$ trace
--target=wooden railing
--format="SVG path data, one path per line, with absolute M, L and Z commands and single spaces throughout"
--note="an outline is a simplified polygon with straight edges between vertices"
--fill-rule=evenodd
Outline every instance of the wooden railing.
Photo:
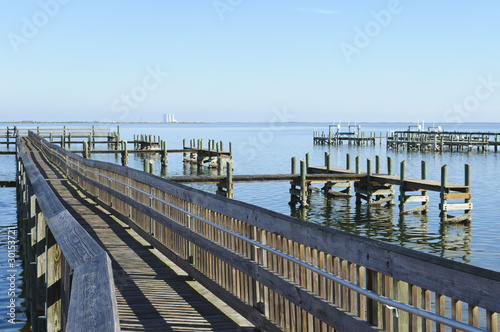
M 240 312 L 262 330 L 313 331 L 357 331 L 374 330 L 397 331 L 480 331 L 484 329 L 498 331 L 497 315 L 500 310 L 500 273 L 452 261 L 296 219 L 255 206 L 211 194 L 168 181 L 147 173 L 113 164 L 85 159 L 52 144 L 31 133 L 31 138 L 49 158 L 66 172 L 68 177 L 181 267 L 202 284 Z
M 109 137 L 111 134 L 111 130 L 108 128 L 103 128 L 92 126 L 91 128 L 77 127 L 72 128 L 63 126 L 56 128 L 42 127 L 38 126 L 35 128 L 27 128 L 21 127 L 9 126 L 1 131 L 0 132 L 0 137 L 4 137 L 15 138 L 16 134 L 23 136 L 27 136 L 29 131 L 32 131 L 43 137 L 48 137 L 51 135 L 54 137 L 58 137 L 62 135 L 67 136 L 71 133 L 72 137 L 88 137 L 90 134 L 94 137 Z
M 110 259 L 105 251 L 89 235 L 61 204 L 43 177 L 25 153 L 19 138 L 17 142 L 18 162 L 18 192 L 20 204 L 19 213 L 23 247 L 25 254 L 25 268 L 27 279 L 27 302 L 31 317 L 32 331 L 120 331 L 114 284 Z

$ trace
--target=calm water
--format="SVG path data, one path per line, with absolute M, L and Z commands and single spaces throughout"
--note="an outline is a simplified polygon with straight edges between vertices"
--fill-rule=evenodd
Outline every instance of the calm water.
M 303 158 L 308 151 L 311 155 L 311 165 L 324 165 L 324 151 L 331 152 L 333 167 L 344 167 L 347 153 L 351 154 L 352 161 L 357 154 L 362 158 L 364 167 L 366 158 L 382 157 L 382 171 L 386 171 L 386 157 L 391 156 L 395 174 L 399 174 L 399 162 L 406 160 L 408 177 L 420 178 L 420 160 L 427 161 L 428 179 L 439 180 L 441 165 L 448 164 L 448 183 L 464 183 L 464 163 L 472 166 L 473 219 L 470 225 L 441 226 L 439 220 L 439 193 L 430 193 L 430 209 L 427 217 L 419 214 L 400 217 L 397 208 L 356 206 L 354 199 L 330 199 L 319 193 L 313 193 L 310 198 L 310 207 L 304 215 L 289 206 L 289 183 L 276 183 L 236 184 L 234 190 L 235 199 L 258 205 L 275 211 L 304 218 L 310 221 L 447 258 L 493 270 L 500 271 L 500 239 L 495 230 L 500 228 L 500 217 L 495 208 L 500 202 L 495 191 L 497 182 L 496 174 L 500 168 L 500 154 L 491 150 L 487 153 L 478 152 L 466 153 L 444 153 L 398 152 L 386 150 L 385 144 L 360 147 L 345 144 L 337 147 L 313 146 L 312 135 L 313 130 L 328 131 L 328 123 L 270 123 L 199 124 L 120 124 L 121 139 L 132 140 L 135 134 L 153 134 L 167 140 L 168 149 L 181 148 L 183 139 L 204 139 L 206 145 L 209 139 L 223 140 L 225 149 L 232 143 L 235 174 L 253 174 L 290 173 L 290 157 Z M 2 223 L 1 255 L 5 256 L 5 228 L 15 223 L 15 190 L 2 189 L 5 195 L 0 195 Z M 169 154 L 167 176 L 202 173 L 213 174 L 211 170 L 184 165 L 182 161 L 182 154 Z M 361 123 L 363 131 L 383 132 L 408 129 L 408 123 Z M 484 131 L 500 132 L 500 124 L 463 124 L 459 126 L 441 125 L 445 130 Z M 13 178 L 15 164 L 12 157 L 12 168 L 4 158 L 0 165 L 2 178 Z M 129 166 L 142 169 L 143 158 L 139 156 L 129 155 Z M 120 158 L 113 155 L 100 155 L 93 158 L 101 160 L 120 163 Z M 197 185 L 198 188 L 211 192 L 216 192 L 216 185 Z M 67 124 L 68 128 L 81 127 L 89 128 L 90 124 Z M 155 168 L 158 176 L 162 170 L 157 158 Z M 101 127 L 116 129 L 116 124 L 105 124 Z M 6 277 L 2 277 L 1 287 L 6 288 Z M 43 124 L 39 127 L 54 127 L 54 124 Z M 73 144 L 71 149 L 82 149 L 77 145 Z M 5 301 L 3 291 L 0 300 Z M 20 276 L 16 281 L 22 283 Z M 34 127 L 28 125 L 18 127 Z
M 21 331 L 26 324 L 25 305 L 24 297 L 22 269 L 23 261 L 18 250 L 16 212 L 16 188 L 0 188 L 0 271 L 1 275 L 0 284 L 0 331 Z M 5 180 L 14 180 L 16 171 L 15 156 L 0 156 L 0 179 Z M 6 146 L 0 146 L 0 149 L 6 150 Z

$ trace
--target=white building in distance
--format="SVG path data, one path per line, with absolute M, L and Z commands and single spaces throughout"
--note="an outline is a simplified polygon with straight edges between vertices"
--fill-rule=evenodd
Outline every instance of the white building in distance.
M 174 123 L 178 121 L 174 118 L 174 114 L 164 114 L 163 117 L 163 122 L 168 123 Z

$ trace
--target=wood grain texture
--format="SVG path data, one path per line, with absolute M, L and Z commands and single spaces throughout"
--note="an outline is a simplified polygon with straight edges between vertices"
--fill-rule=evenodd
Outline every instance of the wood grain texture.
M 67 331 L 119 331 L 120 329 L 118 314 L 116 316 L 117 307 L 114 282 L 112 277 L 111 261 L 106 253 L 104 251 L 99 255 L 95 256 L 90 260 L 79 266 L 74 270 L 70 304 L 68 318 Z

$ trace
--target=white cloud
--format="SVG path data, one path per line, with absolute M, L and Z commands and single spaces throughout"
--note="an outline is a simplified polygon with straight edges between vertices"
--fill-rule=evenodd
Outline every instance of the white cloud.
M 295 8 L 296 10 L 306 12 L 310 12 L 318 14 L 335 14 L 338 12 L 336 11 L 324 9 L 312 8 Z

